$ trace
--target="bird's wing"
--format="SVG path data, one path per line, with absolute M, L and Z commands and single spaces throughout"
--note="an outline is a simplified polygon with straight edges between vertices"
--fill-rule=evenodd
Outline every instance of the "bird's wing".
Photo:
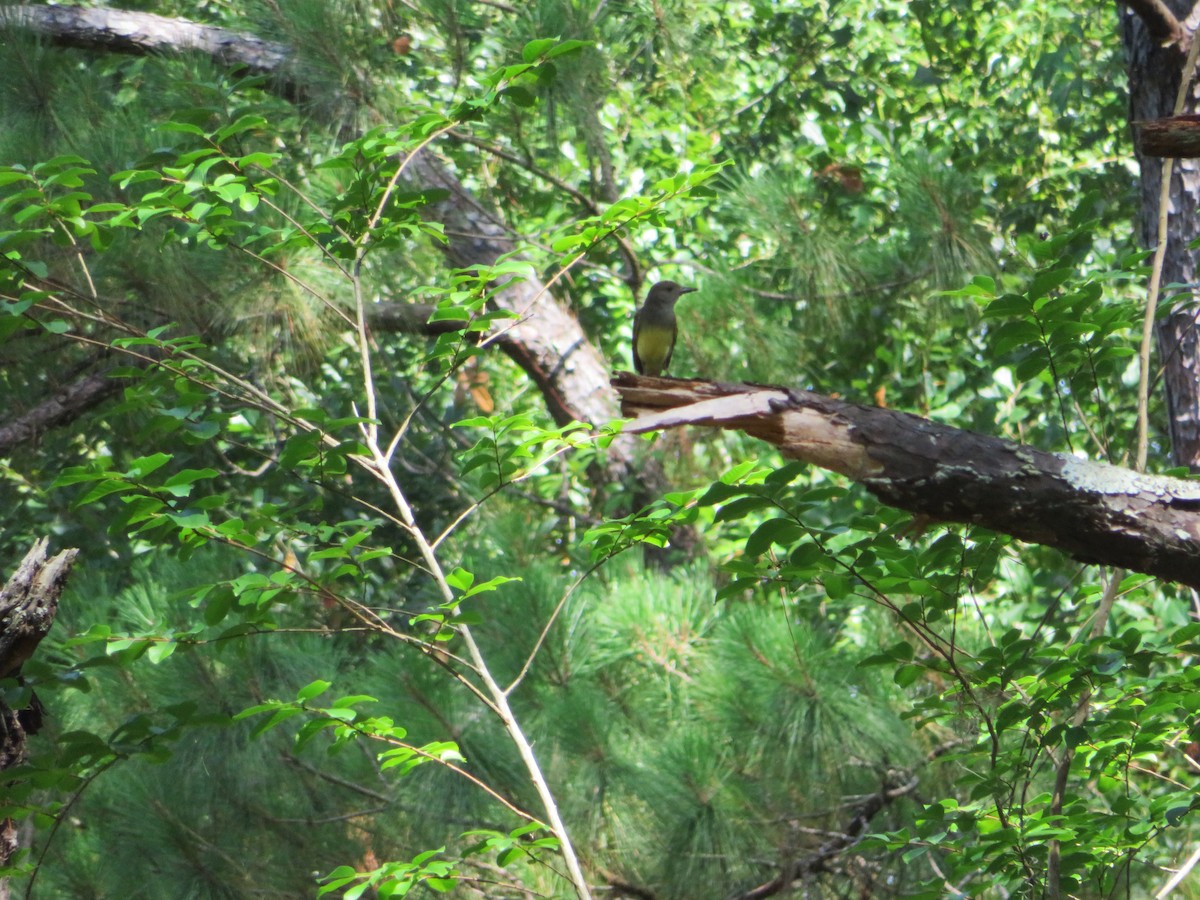
M 642 310 L 638 310 L 634 321 L 632 341 L 632 360 L 635 371 L 639 374 L 644 374 L 643 364 L 638 351 L 638 339 L 642 317 Z
M 661 374 L 665 375 L 668 371 L 677 337 L 678 330 L 676 326 L 672 331 L 670 340 L 666 354 L 662 364 Z

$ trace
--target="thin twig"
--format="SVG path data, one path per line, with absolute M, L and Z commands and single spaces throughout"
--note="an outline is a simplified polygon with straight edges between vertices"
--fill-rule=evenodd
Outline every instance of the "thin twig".
M 451 131 L 451 137 L 482 149 L 501 159 L 514 163 L 537 177 L 543 179 L 570 196 L 594 216 L 601 215 L 601 210 L 592 199 L 553 174 L 534 165 L 529 161 L 494 144 L 483 140 L 465 132 Z M 640 284 L 642 277 L 635 250 L 628 240 L 619 233 L 614 236 L 629 268 L 629 273 L 625 280 L 631 287 Z
M 367 330 L 365 303 L 362 290 L 362 268 L 367 254 L 372 245 L 373 231 L 378 224 L 405 170 L 415 155 L 436 138 L 450 129 L 448 125 L 431 133 L 403 158 L 392 174 L 360 238 L 350 276 L 355 300 L 357 334 L 367 405 L 367 422 L 360 426 L 364 435 L 369 438 L 368 445 L 377 442 L 379 425 L 377 402 Z
M 526 676 L 541 648 L 551 628 L 568 600 L 583 583 L 588 578 L 607 561 L 607 557 L 596 563 L 583 573 L 568 589 L 561 598 L 547 621 L 521 669 L 517 675 L 504 691 L 506 695 L 510 695 Z
M 1174 890 L 1200 861 L 1200 846 L 1198 846 L 1187 860 L 1172 876 L 1159 892 L 1155 894 L 1155 900 L 1160 900 L 1165 897 Z
M 1103 635 L 1125 574 L 1123 569 L 1114 569 L 1108 581 L 1091 626 L 1090 637 L 1094 640 Z M 1070 770 L 1075 754 L 1074 748 L 1064 746 L 1062 758 L 1058 761 L 1054 788 L 1049 813 L 1050 817 L 1061 816 Z M 1046 875 L 1046 897 L 1050 900 L 1058 900 L 1061 896 L 1061 842 L 1054 838 L 1049 844 Z M 1085 721 L 1090 710 L 1091 689 L 1087 687 L 1084 691 L 1071 721 L 1072 726 L 1078 727 Z
M 458 630 L 476 670 L 500 718 L 524 763 L 526 770 L 542 802 L 551 830 L 557 838 L 574 888 L 580 900 L 591 900 L 591 894 L 558 809 L 557 802 L 546 781 L 529 741 L 509 705 L 507 695 L 494 678 L 469 627 L 461 624 Z M 377 472 L 391 496 L 393 503 L 406 523 L 445 602 L 452 605 L 454 596 L 435 551 L 417 523 L 412 508 L 399 484 L 388 468 L 383 453 L 376 440 L 370 439 L 368 445 L 374 459 Z M 459 770 L 443 761 L 446 766 Z
M 394 173 L 362 237 L 351 274 L 359 327 L 356 334 L 362 366 L 362 380 L 367 399 L 369 422 L 360 430 L 370 458 L 352 457 L 380 481 L 388 492 L 394 507 L 414 542 L 447 608 L 454 607 L 455 597 L 435 548 L 417 522 L 412 506 L 390 467 L 389 458 L 395 447 L 395 441 L 386 451 L 380 446 L 375 387 L 370 347 L 366 326 L 362 279 L 362 264 L 369 246 L 372 230 L 381 218 L 390 195 L 406 167 L 415 155 L 448 127 L 433 133 L 407 156 Z M 488 698 L 487 705 L 497 714 L 515 746 L 541 802 L 549 828 L 557 839 L 573 887 L 579 900 L 591 900 L 591 893 L 556 802 L 529 741 L 511 708 L 506 694 L 492 674 L 470 628 L 461 623 L 457 629 Z M 446 760 L 437 759 L 441 764 L 474 782 L 510 807 L 516 809 L 470 773 Z M 530 306 L 557 280 L 552 278 L 530 302 Z M 419 753 L 420 749 L 403 745 Z
M 483 496 L 469 504 L 460 514 L 453 519 L 431 543 L 432 547 L 436 549 L 448 538 L 467 517 L 489 500 L 512 485 L 518 484 L 532 477 L 539 468 L 559 456 L 576 449 L 573 445 L 568 444 L 553 451 L 544 457 L 531 463 L 523 473 L 512 477 L 486 492 Z

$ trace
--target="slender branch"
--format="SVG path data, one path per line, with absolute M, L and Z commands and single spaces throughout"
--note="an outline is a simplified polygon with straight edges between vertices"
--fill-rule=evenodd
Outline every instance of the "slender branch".
M 346 277 L 351 276 L 342 261 L 320 240 L 294 216 L 270 198 L 267 194 L 259 192 L 260 202 L 272 210 L 307 239 L 310 247 L 317 248 L 323 258 Z M 330 225 L 337 234 L 347 241 L 352 240 L 349 234 L 340 226 L 328 212 L 315 204 L 312 200 L 273 169 L 263 169 L 264 174 L 286 186 L 299 199 L 324 218 L 325 222 Z
M 417 746 L 401 740 L 375 735 L 367 735 L 383 742 L 409 751 L 416 755 L 449 769 L 474 784 L 502 805 L 520 818 L 540 826 L 545 825 L 537 817 L 517 806 L 477 776 L 458 765 L 437 755 L 432 754 Z
M 412 158 L 411 154 L 402 159 L 384 189 L 378 203 L 369 220 L 357 247 L 351 277 L 356 309 L 356 325 L 364 385 L 367 402 L 367 417 L 369 421 L 361 427 L 370 444 L 376 443 L 378 438 L 377 398 L 375 388 L 369 342 L 367 338 L 367 325 L 362 287 L 362 268 L 368 251 L 372 245 L 373 231 L 382 217 L 389 201 L 405 169 Z M 433 133 L 422 142 L 414 153 L 419 151 L 437 136 L 445 131 L 448 127 Z
M 568 600 L 579 587 L 596 571 L 607 561 L 607 557 L 594 564 L 580 576 L 564 593 L 547 621 L 521 669 L 517 675 L 504 691 L 506 695 L 511 694 L 526 676 L 541 648 L 551 628 Z
M 447 538 L 451 536 L 461 522 L 490 499 L 511 486 L 525 481 L 532 477 L 539 468 L 559 456 L 576 449 L 573 445 L 567 445 L 553 450 L 544 457 L 527 465 L 523 473 L 516 475 L 501 483 L 470 504 L 444 528 L 442 532 L 431 542 L 431 546 L 436 550 Z
M 378 424 L 377 402 L 367 330 L 366 312 L 362 290 L 362 268 L 371 245 L 374 230 L 383 216 L 387 206 L 405 171 L 416 155 L 438 137 L 450 130 L 448 125 L 431 133 L 410 152 L 403 156 L 384 189 L 378 203 L 369 220 L 357 248 L 352 271 L 352 284 L 356 307 L 356 319 L 358 342 L 368 407 L 367 414 L 369 421 L 361 428 L 371 446 L 378 442 Z M 397 430 L 383 459 L 386 465 L 407 428 L 407 423 Z
M 1091 626 L 1090 637 L 1094 639 L 1101 637 L 1105 631 L 1112 608 L 1119 593 L 1120 586 L 1126 572 L 1118 568 L 1111 572 Z M 1062 758 L 1058 762 L 1052 799 L 1049 811 L 1050 816 L 1061 816 L 1071 767 L 1075 754 L 1075 748 L 1064 746 Z M 1046 874 L 1046 895 L 1049 900 L 1059 900 L 1061 896 L 1061 841 L 1053 838 L 1049 844 Z M 1079 727 L 1086 719 L 1090 710 L 1091 689 L 1084 690 L 1071 721 L 1072 726 Z
M 872 819 L 893 802 L 914 792 L 919 784 L 918 776 L 902 773 L 906 778 L 902 782 L 890 774 L 878 792 L 870 795 L 855 808 L 843 831 L 832 835 L 831 839 L 806 858 L 786 862 L 774 878 L 747 891 L 734 895 L 734 900 L 763 900 L 789 891 L 796 880 L 805 876 L 828 872 L 830 861 L 859 842 L 866 833 Z M 929 763 L 936 757 L 931 753 L 925 759 Z
M 48 833 L 44 838 L 25 890 L 25 900 L 31 899 L 38 876 L 43 869 L 46 857 L 54 845 L 56 837 L 62 826 L 69 818 L 69 814 L 84 794 L 98 778 L 118 763 L 127 760 L 128 756 L 115 755 L 100 764 L 96 769 L 84 776 L 65 804 L 58 808 Z
M 85 377 L 57 391 L 48 399 L 41 402 L 26 412 L 0 424 L 0 456 L 9 454 L 15 447 L 34 440 L 47 431 L 57 426 L 71 421 L 115 395 L 123 388 L 123 380 L 111 377 L 108 372 L 100 372 Z
M 353 792 L 361 794 L 380 803 L 389 804 L 394 803 L 394 798 L 355 782 L 338 776 L 320 769 L 308 763 L 289 752 L 280 755 L 284 762 L 307 772 L 320 779 Z
M 455 139 L 472 145 L 484 150 L 493 155 L 521 167 L 535 176 L 550 183 L 556 188 L 570 196 L 592 215 L 599 215 L 601 210 L 592 199 L 563 180 L 536 166 L 524 158 L 509 152 L 494 144 L 483 140 L 465 132 L 451 131 L 450 136 Z M 624 280 L 636 291 L 642 280 L 642 275 L 635 251 L 627 238 L 617 233 L 615 238 L 628 267 L 629 274 Z
M 367 400 L 369 422 L 360 431 L 371 458 L 358 460 L 385 486 L 406 529 L 414 541 L 446 605 L 453 606 L 455 597 L 434 546 L 418 523 L 410 503 L 390 467 L 390 457 L 404 432 L 404 426 L 399 430 L 386 451 L 380 447 L 375 385 L 367 330 L 362 280 L 362 265 L 371 242 L 372 231 L 383 215 L 388 199 L 409 163 L 418 157 L 423 147 L 449 128 L 444 128 L 432 134 L 405 157 L 390 180 L 361 240 L 352 269 L 352 283 L 357 309 L 357 337 L 362 365 L 362 378 Z M 507 694 L 494 678 L 469 627 L 460 624 L 457 631 L 466 646 L 474 668 L 489 698 L 487 705 L 497 713 L 515 746 L 542 803 L 550 829 L 557 838 L 578 900 L 591 900 L 591 894 L 558 808 L 557 802 L 546 781 L 529 741 L 509 705 Z M 475 782 L 515 810 L 513 806 L 465 770 L 445 760 L 437 760 L 443 765 Z M 553 279 L 541 288 L 544 293 L 553 283 Z M 403 745 L 427 756 L 420 749 Z
M 1163 887 L 1155 895 L 1155 900 L 1161 900 L 1170 894 L 1188 875 L 1200 861 L 1200 847 L 1197 847 L 1185 863 L 1177 870 Z
M 1168 230 L 1170 183 L 1174 159 L 1162 159 L 1162 179 L 1159 203 L 1158 240 L 1154 254 L 1139 354 L 1139 379 L 1137 401 L 1137 441 L 1134 468 L 1140 471 L 1144 470 L 1148 455 L 1150 358 L 1152 340 L 1166 250 Z
M 579 900 L 591 900 L 591 894 L 558 809 L 557 802 L 546 781 L 528 740 L 516 719 L 504 690 L 495 680 L 469 627 L 459 625 L 459 633 L 467 647 L 471 659 L 503 723 L 519 753 L 542 803 L 551 829 L 560 842 L 562 853 Z M 445 602 L 453 604 L 454 596 L 435 551 L 419 526 L 407 498 L 387 466 L 383 453 L 377 442 L 371 441 L 368 446 L 374 458 L 378 473 L 392 497 L 393 502 L 412 535 Z

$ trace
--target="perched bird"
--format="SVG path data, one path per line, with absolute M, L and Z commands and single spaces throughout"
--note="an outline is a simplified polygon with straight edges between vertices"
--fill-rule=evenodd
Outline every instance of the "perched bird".
M 696 290 L 671 281 L 662 281 L 653 286 L 635 317 L 633 333 L 633 362 L 635 370 L 640 374 L 655 376 L 664 374 L 669 366 L 677 335 L 677 324 L 674 306 L 682 295 Z

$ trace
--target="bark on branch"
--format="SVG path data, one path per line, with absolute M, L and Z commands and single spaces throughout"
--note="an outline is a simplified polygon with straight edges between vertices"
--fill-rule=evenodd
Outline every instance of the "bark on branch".
M 67 549 L 47 561 L 47 539 L 43 538 L 34 544 L 14 574 L 0 591 L 0 679 L 17 677 L 23 665 L 31 656 L 52 625 L 61 593 L 78 549 Z M 6 727 L 0 738 L 0 769 L 10 768 L 24 760 L 24 738 L 26 731 L 33 733 L 37 728 L 27 728 L 19 710 L 13 711 L 0 698 L 0 715 Z
M 1177 44 L 1185 53 L 1187 48 L 1184 44 L 1187 36 L 1183 25 L 1163 0 L 1125 0 L 1127 6 L 1139 16 L 1155 41 L 1160 45 Z
M 1161 283 L 1172 287 L 1162 301 L 1166 313 L 1158 315 L 1155 326 L 1158 355 L 1167 404 L 1166 422 L 1175 462 L 1200 472 L 1200 293 L 1195 287 L 1200 278 L 1200 254 L 1195 248 L 1200 226 L 1200 167 L 1191 159 L 1179 159 L 1172 167 Z M 1142 4 L 1129 4 L 1136 13 L 1122 16 L 1122 31 L 1128 57 L 1130 119 L 1135 123 L 1154 123 L 1173 117 L 1182 76 L 1183 46 L 1163 46 L 1155 15 Z M 1135 144 L 1140 170 L 1139 239 L 1144 248 L 1155 249 L 1160 242 L 1159 227 L 1163 159 L 1148 154 L 1140 141 Z M 1170 0 L 1152 6 L 1165 7 L 1188 27 L 1195 25 L 1195 0 Z M 1181 113 L 1186 115 L 1198 113 L 1194 83 Z
M 92 8 L 73 6 L 27 5 L 0 6 L 0 27 L 19 28 L 42 36 L 61 46 L 143 55 L 154 53 L 199 52 L 224 65 L 246 68 L 257 73 L 276 73 L 290 61 L 292 54 L 286 45 L 264 40 L 248 33 L 237 32 L 184 19 L 110 8 Z
M 46 554 L 47 540 L 43 538 L 35 543 L 6 585 L 0 589 L 0 678 L 18 678 L 22 666 L 31 656 L 52 625 L 61 593 L 78 549 L 67 549 L 47 561 Z M 42 717 L 40 701 L 32 693 L 26 706 L 14 710 L 5 699 L 0 699 L 0 771 L 23 764 L 27 756 L 26 737 L 40 730 Z M 0 866 L 7 866 L 19 845 L 15 823 L 7 818 L 0 822 Z
M 25 412 L 0 423 L 0 456 L 8 454 L 19 445 L 35 440 L 46 431 L 74 420 L 82 414 L 98 405 L 121 390 L 125 382 L 110 377 L 105 373 L 96 373 L 84 377 L 58 390 L 54 395 Z
M 1138 473 L 947 426 L 901 412 L 852 404 L 804 391 L 773 387 L 622 375 L 614 379 L 625 415 L 637 417 L 625 431 L 641 433 L 685 425 L 736 429 L 774 444 L 788 457 L 805 460 L 858 481 L 888 505 L 941 520 L 976 524 L 1031 542 L 1056 548 L 1083 562 L 1119 566 L 1200 589 L 1200 482 Z
M 843 831 L 830 839 L 812 854 L 783 866 L 775 877 L 766 882 L 735 896 L 732 900 L 763 900 L 791 890 L 797 881 L 820 874 L 827 874 L 833 871 L 831 863 L 860 841 L 868 833 L 868 829 L 875 816 L 900 798 L 910 795 L 919 785 L 919 778 L 911 773 L 895 772 L 888 774 L 878 792 L 867 797 L 857 806 Z

